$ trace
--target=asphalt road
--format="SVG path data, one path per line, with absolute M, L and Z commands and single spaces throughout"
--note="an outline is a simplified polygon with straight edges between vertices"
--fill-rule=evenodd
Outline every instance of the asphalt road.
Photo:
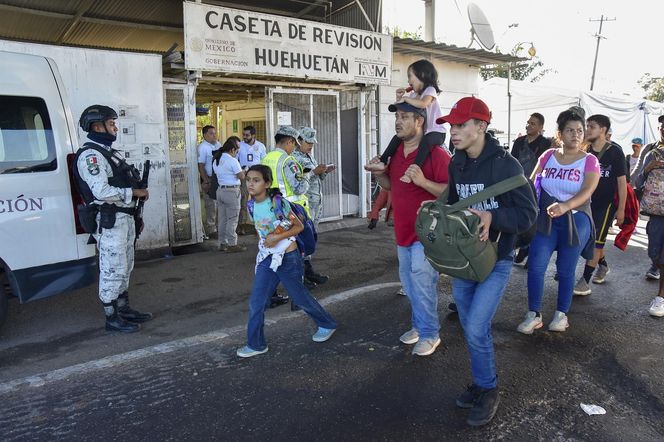
M 664 321 L 649 317 L 646 309 L 657 285 L 642 278 L 647 265 L 641 228 L 632 247 L 623 253 L 610 246 L 607 258 L 612 269 L 606 284 L 594 287 L 592 296 L 574 299 L 568 332 L 558 334 L 540 330 L 528 337 L 514 331 L 526 310 L 525 293 L 526 272 L 516 267 L 494 324 L 502 402 L 494 422 L 478 430 L 465 425 L 466 411 L 455 408 L 454 399 L 470 381 L 466 350 L 457 316 L 447 313 L 449 281 L 442 279 L 440 307 L 443 343 L 432 357 L 415 357 L 397 338 L 410 327 L 407 299 L 394 295 L 394 287 L 355 291 L 356 295 L 343 298 L 328 297 L 328 308 L 341 325 L 329 343 L 312 343 L 313 323 L 301 313 L 292 314 L 284 307 L 272 310 L 266 333 L 270 352 L 244 361 L 233 354 L 244 343 L 243 316 L 226 323 L 225 333 L 207 342 L 185 344 L 167 353 L 107 361 L 107 366 L 88 367 L 62 379 L 44 378 L 33 386 L 20 382 L 10 388 L 0 383 L 0 432 L 2 440 L 281 440 L 459 440 L 664 441 L 664 393 L 661 343 Z M 396 263 L 388 229 L 371 233 L 360 227 L 323 235 L 329 250 L 340 240 L 346 241 L 338 268 L 337 290 L 395 280 L 393 267 Z M 98 354 L 107 356 L 176 337 L 196 336 L 175 328 L 159 340 L 152 327 L 163 330 L 159 317 L 141 333 L 151 335 L 138 343 L 96 331 L 70 336 L 72 358 L 80 362 Z M 27 357 L 0 367 L 1 374 L 16 373 L 35 358 L 55 368 L 64 347 L 43 342 L 38 348 L 12 350 Z M 547 321 L 555 309 L 555 281 L 548 277 L 543 312 Z M 90 339 L 97 345 L 115 341 L 106 351 L 81 354 L 77 345 Z M 580 409 L 580 403 L 604 406 L 608 414 L 590 417 Z M 202 313 L 185 302 L 177 311 L 193 310 L 183 320 L 184 324 Z M 209 302 L 210 316 L 228 308 Z M 167 317 L 168 307 L 156 312 Z M 172 268 L 167 277 L 179 277 Z M 214 331 L 200 326 L 201 332 Z

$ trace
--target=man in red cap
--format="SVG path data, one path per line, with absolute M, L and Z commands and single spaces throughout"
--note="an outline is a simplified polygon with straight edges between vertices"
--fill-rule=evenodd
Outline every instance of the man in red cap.
M 399 338 L 403 344 L 415 344 L 412 353 L 419 356 L 430 356 L 441 343 L 439 332 L 440 326 L 437 309 L 438 297 L 437 284 L 439 275 L 425 258 L 423 246 L 418 240 L 415 230 L 415 224 L 418 210 L 422 202 L 439 197 L 447 186 L 450 157 L 444 149 L 435 145 L 421 167 L 414 164 L 424 132 L 427 110 L 402 102 L 390 105 L 388 109 L 395 114 L 395 133 L 402 141 L 386 166 L 377 155 L 364 168 L 373 172 L 382 189 L 391 190 L 394 225 L 399 264 L 399 275 L 404 291 L 410 302 L 412 311 L 411 319 L 412 327 Z M 402 176 L 410 178 L 409 182 L 401 181 Z
M 496 413 L 499 402 L 494 350 L 491 332 L 491 324 L 511 274 L 514 245 L 518 234 L 525 232 L 536 222 L 537 204 L 530 185 L 525 184 L 516 189 L 474 205 L 469 210 L 480 218 L 479 229 L 480 240 L 497 242 L 497 261 L 493 270 L 486 280 L 479 282 L 457 278 L 452 278 L 452 294 L 456 303 L 469 352 L 473 382 L 470 387 L 456 399 L 457 407 L 470 409 L 468 424 L 478 426 L 488 423 Z M 449 169 L 449 195 L 447 203 L 452 204 L 499 182 L 524 172 L 517 160 L 501 147 L 496 139 L 487 134 L 487 127 L 491 119 L 491 112 L 482 100 L 472 97 L 466 97 L 458 101 L 451 110 L 450 114 L 439 118 L 438 123 L 448 122 L 451 126 L 451 140 L 456 150 Z

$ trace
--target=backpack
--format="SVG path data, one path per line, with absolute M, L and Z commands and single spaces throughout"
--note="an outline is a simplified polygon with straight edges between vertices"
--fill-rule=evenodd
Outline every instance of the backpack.
M 642 213 L 646 215 L 660 216 L 664 216 L 664 169 L 658 168 L 650 171 L 645 181 L 643 188 L 643 194 L 640 207 Z M 652 149 L 654 160 L 660 161 L 664 160 L 663 149 Z
M 279 194 L 275 194 L 272 198 L 272 205 L 276 218 L 281 221 L 286 218 L 283 211 L 283 202 L 288 203 L 293 214 L 298 217 L 304 226 L 304 230 L 296 236 L 296 241 L 299 251 L 305 256 L 311 255 L 315 252 L 317 241 L 317 233 L 313 222 L 303 206 L 290 202 Z M 247 206 L 250 215 L 253 219 L 253 211 L 254 199 L 249 199 Z
M 449 193 L 449 186 L 437 200 L 424 204 L 417 217 L 415 228 L 418 237 L 423 246 L 426 258 L 438 272 L 454 277 L 481 282 L 485 280 L 493 270 L 497 259 L 497 244 L 490 241 L 479 241 L 479 217 L 465 209 L 480 202 L 507 192 L 528 183 L 528 179 L 523 174 L 519 174 L 502 181 L 451 205 L 446 204 Z

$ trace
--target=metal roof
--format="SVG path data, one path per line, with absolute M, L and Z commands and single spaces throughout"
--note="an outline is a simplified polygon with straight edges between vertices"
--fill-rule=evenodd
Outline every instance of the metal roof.
M 442 43 L 428 42 L 420 40 L 406 39 L 395 37 L 393 41 L 393 48 L 394 52 L 408 55 L 427 56 L 432 56 L 443 60 L 475 66 L 481 66 L 526 61 L 526 58 L 516 57 L 511 55 L 491 52 L 484 50 L 459 47 Z
M 0 0 L 0 38 L 15 40 L 78 46 L 163 53 L 175 43 L 183 49 L 183 0 Z M 280 15 L 324 22 L 338 22 L 348 10 L 358 6 L 355 0 L 238 0 L 230 1 L 204 0 L 208 4 Z M 375 0 L 361 0 L 362 4 L 369 7 L 369 13 L 375 14 Z M 358 22 L 358 28 L 368 29 L 372 24 Z

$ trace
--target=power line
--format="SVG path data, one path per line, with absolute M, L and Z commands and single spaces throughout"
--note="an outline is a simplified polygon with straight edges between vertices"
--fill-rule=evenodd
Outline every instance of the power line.
M 599 48 L 601 39 L 606 39 L 601 35 L 603 23 L 606 21 L 616 21 L 615 17 L 611 19 L 602 15 L 600 19 L 590 19 L 589 22 L 599 22 L 599 31 L 595 35 L 597 42 L 592 74 L 591 78 L 590 91 L 593 91 L 596 70 Z

